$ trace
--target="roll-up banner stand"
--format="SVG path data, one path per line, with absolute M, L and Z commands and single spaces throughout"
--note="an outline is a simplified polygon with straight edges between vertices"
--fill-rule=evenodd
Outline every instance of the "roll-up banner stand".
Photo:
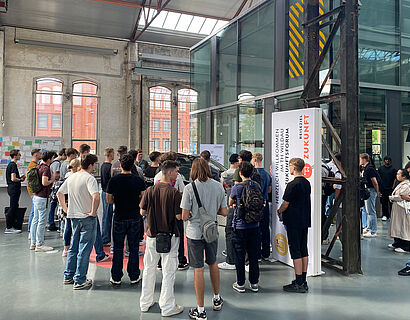
M 322 116 L 322 110 L 319 108 L 308 108 L 281 112 L 272 113 L 272 189 L 273 200 L 272 207 L 272 223 L 271 227 L 272 233 L 273 254 L 274 258 L 293 267 L 293 262 L 290 256 L 286 228 L 279 220 L 276 213 L 282 202 L 282 197 L 286 187 L 287 183 L 293 180 L 293 176 L 289 174 L 289 160 L 296 157 L 304 159 L 305 163 L 304 175 L 309 181 L 311 185 L 311 228 L 309 228 L 308 241 L 309 262 L 308 271 L 308 276 L 317 276 L 322 274 L 321 267 L 321 156 L 322 145 L 321 140 Z

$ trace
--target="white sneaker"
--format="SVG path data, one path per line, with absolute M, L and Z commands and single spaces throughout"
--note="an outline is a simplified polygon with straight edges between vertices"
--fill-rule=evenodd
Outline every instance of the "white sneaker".
M 6 229 L 8 228 L 6 228 L 4 233 L 7 234 L 17 234 L 22 232 L 23 231 L 19 230 L 12 228 Z
M 385 216 L 383 216 L 382 219 L 382 221 L 387 221 L 389 219 Z
M 184 307 L 179 305 L 175 305 L 175 306 L 170 312 L 166 313 L 162 313 L 161 316 L 164 317 L 169 317 L 182 313 L 184 309 Z
M 406 251 L 401 248 L 395 248 L 394 251 L 398 253 L 407 253 L 407 251 Z
M 28 240 L 31 240 L 31 235 L 29 231 L 28 236 Z
M 53 247 L 45 246 L 46 245 L 42 245 L 40 246 L 36 246 L 35 251 L 36 252 L 45 252 L 52 251 L 53 249 Z
M 249 264 L 247 265 L 245 265 L 245 270 L 248 274 L 249 272 Z
M 230 264 L 226 262 L 223 262 L 218 264 L 218 268 L 224 270 L 236 270 L 236 266 L 232 264 Z
M 326 238 L 326 239 L 322 241 L 322 245 L 326 245 L 330 244 L 330 242 L 329 238 Z
M 250 287 L 249 287 L 251 291 L 256 292 L 258 292 L 259 288 L 259 287 L 258 283 L 254 284 L 250 284 Z
M 372 238 L 377 237 L 377 233 L 374 233 L 374 234 L 369 231 L 363 234 L 363 236 L 367 238 Z
M 31 250 L 35 250 L 36 249 L 36 245 L 34 244 L 30 244 L 29 250 L 30 249 Z
M 396 249 L 397 248 L 392 245 L 394 244 L 390 244 L 389 243 L 388 248 L 392 249 Z
M 151 302 L 153 303 L 147 308 L 140 308 L 140 311 L 144 313 L 148 312 L 150 308 L 154 305 L 155 305 L 155 302 Z

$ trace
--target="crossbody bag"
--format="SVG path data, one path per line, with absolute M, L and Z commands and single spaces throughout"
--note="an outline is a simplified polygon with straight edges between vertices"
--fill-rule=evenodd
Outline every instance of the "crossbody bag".
M 171 249 L 171 245 L 172 233 L 170 232 L 158 232 L 158 229 L 156 221 L 154 205 L 153 198 L 153 187 L 154 189 L 153 185 L 150 189 L 151 214 L 155 228 L 157 232 L 156 237 L 156 249 L 157 253 L 169 253 Z

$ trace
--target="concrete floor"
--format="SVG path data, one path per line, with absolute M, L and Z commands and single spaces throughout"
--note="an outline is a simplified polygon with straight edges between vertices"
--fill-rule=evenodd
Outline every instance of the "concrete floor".
M 221 312 L 211 311 L 211 289 L 207 272 L 205 302 L 208 313 L 208 319 L 323 319 L 410 319 L 410 277 L 399 277 L 396 272 L 403 267 L 408 259 L 408 255 L 395 253 L 386 248 L 390 240 L 386 238 L 388 223 L 379 222 L 379 238 L 362 240 L 362 264 L 364 275 L 347 277 L 324 267 L 325 275 L 308 279 L 310 290 L 309 294 L 292 294 L 282 292 L 282 286 L 293 280 L 293 269 L 277 262 L 272 264 L 263 263 L 261 267 L 260 292 L 255 294 L 248 291 L 243 294 L 235 293 L 230 286 L 236 279 L 234 271 L 221 271 L 221 294 L 226 302 Z M 0 236 L 0 319 L 24 319 L 37 320 L 65 319 L 69 320 L 112 319 L 139 319 L 148 320 L 161 318 L 157 304 L 146 314 L 141 314 L 139 310 L 140 284 L 132 288 L 128 283 L 128 277 L 124 275 L 122 288 L 114 288 L 109 285 L 110 269 L 90 264 L 89 275 L 95 282 L 91 290 L 74 292 L 71 286 L 64 286 L 62 282 L 65 259 L 61 257 L 62 241 L 56 233 L 46 232 L 46 243 L 59 249 L 58 253 L 36 253 L 28 249 L 27 231 L 17 235 L 6 235 L 1 231 Z M 184 312 L 173 319 L 188 319 L 187 309 L 196 305 L 193 283 L 193 269 L 177 273 L 175 288 L 177 303 L 185 306 Z M 158 271 L 156 300 L 159 295 L 160 273 Z M 223 250 L 224 244 L 221 236 L 219 251 Z M 336 247 L 334 257 L 340 256 Z M 223 257 L 219 255 L 219 261 L 223 261 Z M 4 222 L 0 227 L 4 229 Z

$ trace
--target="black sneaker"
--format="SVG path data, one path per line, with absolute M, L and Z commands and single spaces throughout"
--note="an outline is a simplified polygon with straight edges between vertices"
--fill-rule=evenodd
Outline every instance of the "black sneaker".
M 207 320 L 207 317 L 205 309 L 202 313 L 199 313 L 199 312 L 197 308 L 193 308 L 189 310 L 189 316 L 191 319 L 200 320 Z
M 223 302 L 224 302 L 222 298 L 223 297 L 219 297 L 219 299 L 217 299 L 213 298 L 213 310 L 218 311 L 220 311 L 222 308 Z
M 303 284 L 303 286 L 307 292 L 309 289 L 307 282 L 306 280 Z M 294 280 L 293 279 L 292 284 L 295 283 L 296 285 L 296 280 Z
M 303 285 L 298 285 L 295 281 L 290 284 L 285 286 L 283 286 L 283 290 L 287 292 L 302 293 L 306 293 L 307 291 Z
M 178 266 L 178 271 L 183 271 L 189 269 L 189 264 L 187 263 L 179 263 Z
M 399 271 L 398 270 L 398 275 L 403 276 L 410 276 L 410 267 L 408 266 L 406 266 L 406 267 Z

